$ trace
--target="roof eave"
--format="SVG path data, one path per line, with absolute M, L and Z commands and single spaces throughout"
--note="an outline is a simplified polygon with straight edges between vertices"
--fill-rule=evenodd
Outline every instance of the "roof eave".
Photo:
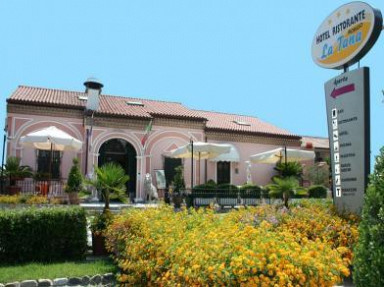
M 10 104 L 19 104 L 37 106 L 51 107 L 60 108 L 69 108 L 78 110 L 82 110 L 86 108 L 84 106 L 74 105 L 64 104 L 50 103 L 35 101 L 18 100 L 16 99 L 9 98 L 5 101 Z
M 200 117 L 191 116 L 183 115 L 173 115 L 159 114 L 150 112 L 151 116 L 158 118 L 171 119 L 188 120 L 197 121 L 206 122 L 207 120 L 206 118 Z
M 275 138 L 285 138 L 301 140 L 301 136 L 288 134 L 276 134 L 259 132 L 247 131 L 239 131 L 231 129 L 217 128 L 207 128 L 205 129 L 208 133 L 209 131 L 216 132 L 226 132 L 235 134 L 252 135 L 268 137 Z

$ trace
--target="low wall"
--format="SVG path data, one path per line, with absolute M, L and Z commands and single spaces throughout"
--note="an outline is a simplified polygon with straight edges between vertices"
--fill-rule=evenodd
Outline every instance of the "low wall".
M 2 284 L 0 282 L 0 287 L 35 287 L 66 286 L 116 286 L 115 275 L 112 273 L 107 273 L 102 275 L 99 274 L 91 276 L 75 277 L 64 278 L 48 279 L 26 280 L 19 282 L 14 282 Z

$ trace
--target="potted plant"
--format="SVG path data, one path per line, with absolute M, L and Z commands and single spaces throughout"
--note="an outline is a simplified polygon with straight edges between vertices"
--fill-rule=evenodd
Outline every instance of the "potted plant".
M 120 165 L 111 162 L 106 164 L 101 167 L 95 167 L 95 171 L 96 177 L 93 179 L 86 180 L 86 184 L 90 185 L 97 189 L 101 194 L 101 196 L 105 203 L 102 213 L 95 215 L 91 225 L 93 248 L 94 255 L 105 255 L 105 249 L 99 247 L 105 247 L 104 231 L 112 219 L 112 215 L 109 209 L 110 197 L 112 193 L 121 200 L 119 201 L 126 202 L 126 197 L 125 193 L 126 189 L 126 183 L 129 179 L 124 170 Z
M 175 208 L 180 208 L 181 206 L 182 200 L 182 196 L 185 189 L 184 173 L 183 166 L 179 166 L 175 168 L 175 174 L 173 180 L 172 200 Z
M 83 182 L 83 178 L 82 174 L 80 170 L 79 162 L 80 161 L 76 158 L 73 159 L 73 164 L 70 170 L 68 177 L 67 183 L 65 188 L 65 192 L 68 193 L 69 200 L 70 204 L 79 204 L 79 199 L 78 194 L 82 189 Z
M 33 178 L 35 181 L 35 190 L 37 193 L 42 195 L 45 196 L 48 194 L 49 188 L 49 184 L 50 174 L 46 172 L 35 172 L 33 176 Z
M 33 173 L 31 167 L 24 165 L 20 165 L 20 158 L 14 156 L 10 156 L 9 158 L 8 156 L 6 163 L 3 168 L 3 172 L 4 176 L 8 177 L 9 181 L 9 186 L 6 187 L 8 191 L 8 193 L 12 195 L 17 194 L 18 194 L 22 188 L 16 185 L 16 180 L 21 180 L 28 177 L 31 177 Z
M 113 219 L 113 215 L 109 209 L 108 209 L 106 210 L 105 210 L 101 213 L 96 213 L 93 217 L 91 221 L 90 227 L 92 235 L 92 246 L 93 254 L 96 256 L 104 256 L 108 254 L 108 252 L 106 249 L 105 244 L 105 240 L 103 232 L 104 232 L 110 223 Z

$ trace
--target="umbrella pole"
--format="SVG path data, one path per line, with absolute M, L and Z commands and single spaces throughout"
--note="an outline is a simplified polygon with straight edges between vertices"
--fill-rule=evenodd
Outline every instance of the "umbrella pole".
M 52 166 L 53 154 L 52 156 L 53 146 L 51 141 L 50 157 L 49 170 L 49 180 L 51 180 L 52 176 Z
M 198 169 L 199 167 L 199 181 L 198 182 L 200 186 L 201 182 L 201 152 L 199 152 L 198 163 L 199 161 Z
M 191 147 L 191 193 L 193 190 L 193 157 L 194 153 L 193 148 L 193 141 L 191 137 L 190 141 Z
M 53 143 L 51 142 L 50 156 L 49 165 L 49 175 L 47 188 L 48 190 L 47 189 L 47 193 L 46 195 L 48 196 L 50 186 L 52 177 L 52 169 L 53 153 Z

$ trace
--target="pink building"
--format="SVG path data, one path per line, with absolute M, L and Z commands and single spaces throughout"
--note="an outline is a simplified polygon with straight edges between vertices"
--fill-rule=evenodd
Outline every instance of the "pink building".
M 218 183 L 229 182 L 236 185 L 244 184 L 247 180 L 246 172 L 247 166 L 246 162 L 250 155 L 283 146 L 301 148 L 301 137 L 254 117 L 223 113 L 194 110 L 188 108 L 179 103 L 115 96 L 100 94 L 103 84 L 91 79 L 85 83 L 87 87 L 86 92 L 81 92 L 21 86 L 7 99 L 7 114 L 8 134 L 7 155 L 20 157 L 23 164 L 31 166 L 35 171 L 47 172 L 47 152 L 21 146 L 20 137 L 46 127 L 55 126 L 84 143 L 80 152 L 55 152 L 52 173 L 55 178 L 66 179 L 74 157 L 79 157 L 84 174 L 91 175 L 95 166 L 111 161 L 118 161 L 130 176 L 129 191 L 137 198 L 143 198 L 143 183 L 145 174 L 150 172 L 155 179 L 155 170 L 164 170 L 168 185 L 172 179 L 173 168 L 180 164 L 184 166 L 184 174 L 187 187 L 191 185 L 191 159 L 173 159 L 169 157 L 171 150 L 187 144 L 192 140 L 219 143 L 230 143 L 233 147 L 234 158 L 228 161 L 224 157 L 221 161 L 213 160 L 193 160 L 194 186 L 212 178 Z M 251 171 L 253 183 L 263 185 L 267 184 L 274 173 L 274 165 L 252 164 Z M 152 129 L 144 145 L 142 143 L 146 128 L 152 120 Z

